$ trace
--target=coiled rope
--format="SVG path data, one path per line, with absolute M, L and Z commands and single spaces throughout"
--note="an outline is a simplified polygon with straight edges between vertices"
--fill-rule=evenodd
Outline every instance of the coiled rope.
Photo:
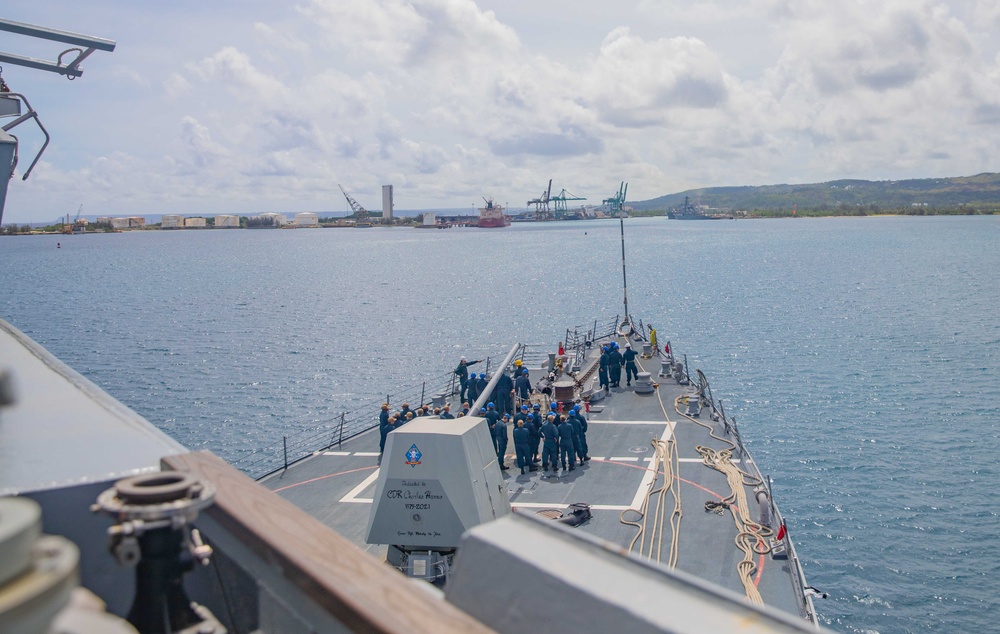
M 630 543 L 627 551 L 632 552 L 639 541 L 638 554 L 660 563 L 662 556 L 663 534 L 666 522 L 666 513 L 669 503 L 666 498 L 669 491 L 674 501 L 669 520 L 670 532 L 670 542 L 666 565 L 672 569 L 676 567 L 679 556 L 679 537 L 682 514 L 679 479 L 675 476 L 679 471 L 679 457 L 675 438 L 672 432 L 668 440 L 652 439 L 651 444 L 654 450 L 653 458 L 648 468 L 655 474 L 644 497 L 639 509 L 627 509 L 620 514 L 620 523 L 637 528 L 637 532 Z M 673 426 L 659 392 L 656 390 L 657 398 L 667 424 Z M 657 496 L 653 517 L 652 528 L 648 525 L 650 500 L 653 495 Z M 625 519 L 627 513 L 636 513 L 639 517 L 635 520 Z M 658 486 L 661 467 L 663 474 L 662 484 Z M 648 548 L 646 542 L 646 532 L 650 532 Z M 640 369 L 645 370 L 637 360 Z
M 720 502 L 710 501 L 705 503 L 705 509 L 723 515 L 728 509 L 736 527 L 735 544 L 745 555 L 737 565 L 737 571 L 748 600 L 758 605 L 763 605 L 763 600 L 753 580 L 757 567 L 753 560 L 754 556 L 768 554 L 771 549 L 767 538 L 774 534 L 772 530 L 752 520 L 746 494 L 746 487 L 756 487 L 764 484 L 760 478 L 744 471 L 732 462 L 732 452 L 738 446 L 729 439 L 717 435 L 712 425 L 705 424 L 681 411 L 680 403 L 688 397 L 681 395 L 674 400 L 674 411 L 683 418 L 706 429 L 710 437 L 728 446 L 728 449 L 717 450 L 702 446 L 695 447 L 705 465 L 722 473 L 727 480 L 732 493 Z M 657 475 L 650 484 L 639 509 L 627 509 L 620 514 L 620 523 L 634 527 L 638 530 L 629 545 L 630 554 L 639 541 L 639 554 L 660 562 L 666 505 L 665 496 L 668 490 L 672 493 L 675 502 L 670 521 L 671 541 L 667 564 L 671 569 L 676 566 L 679 557 L 678 546 L 680 522 L 682 516 L 679 479 L 675 474 L 679 473 L 679 459 L 675 435 L 671 434 L 670 440 L 653 439 L 654 455 L 649 468 Z M 657 494 L 652 532 L 647 548 L 646 539 L 648 526 L 650 499 Z M 665 419 L 669 425 L 673 425 L 658 389 L 656 394 Z M 661 465 L 664 477 L 663 484 L 658 486 Z M 628 512 L 639 516 L 634 520 L 626 519 Z M 638 368 L 645 370 L 637 359 Z
M 742 470 L 732 462 L 732 452 L 737 446 L 728 439 L 717 436 L 712 426 L 705 424 L 681 411 L 679 404 L 688 397 L 682 394 L 674 402 L 675 411 L 684 418 L 707 429 L 711 437 L 729 446 L 728 449 L 718 450 L 699 445 L 695 448 L 706 466 L 720 472 L 726 477 L 731 493 L 720 502 L 706 502 L 705 508 L 721 514 L 729 510 L 734 522 L 737 534 L 734 540 L 736 545 L 744 554 L 743 559 L 737 563 L 737 571 L 748 600 L 757 605 L 763 605 L 763 600 L 753 580 L 757 567 L 753 556 L 768 554 L 771 549 L 767 539 L 773 534 L 772 530 L 752 520 L 746 493 L 746 487 L 762 486 L 762 479 Z

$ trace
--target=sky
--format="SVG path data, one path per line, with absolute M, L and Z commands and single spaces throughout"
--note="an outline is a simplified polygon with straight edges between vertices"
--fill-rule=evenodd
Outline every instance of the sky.
M 643 200 L 699 187 L 820 182 L 845 178 L 881 180 L 971 175 L 1000 169 L 1000 4 L 994 0 L 939 1 L 909 0 L 544 0 L 213 0 L 131 1 L 5 0 L 0 17 L 116 40 L 114 53 L 96 52 L 83 63 L 84 76 L 74 81 L 49 73 L 4 64 L 2 75 L 13 91 L 25 94 L 53 139 L 28 180 L 11 180 L 4 222 L 47 222 L 67 213 L 123 215 L 346 211 L 339 183 L 368 209 L 381 209 L 381 185 L 393 184 L 397 209 L 470 208 L 489 196 L 515 210 L 542 193 L 548 183 L 597 205 L 628 181 L 628 200 Z M 0 32 L 0 51 L 55 60 L 65 46 Z M 30 121 L 11 131 L 21 140 L 20 173 L 41 145 L 41 135 Z

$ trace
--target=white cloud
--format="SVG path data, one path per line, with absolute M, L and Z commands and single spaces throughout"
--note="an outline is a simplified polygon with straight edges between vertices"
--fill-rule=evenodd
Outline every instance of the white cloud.
M 24 209 L 73 200 L 84 194 L 151 213 L 182 204 L 207 212 L 222 208 L 287 209 L 291 200 L 308 209 L 342 209 L 337 181 L 376 205 L 379 184 L 394 182 L 399 207 L 464 207 L 482 192 L 510 202 L 533 198 L 548 181 L 599 203 L 622 179 L 631 181 L 630 197 L 647 198 L 692 187 L 823 180 L 844 177 L 893 178 L 968 174 L 995 169 L 1000 156 L 1000 11 L 996 2 L 763 0 L 634 0 L 611 7 L 596 0 L 578 0 L 569 13 L 547 5 L 528 9 L 495 0 L 304 0 L 295 11 L 252 3 L 239 23 L 208 10 L 180 17 L 167 12 L 113 34 L 90 30 L 124 42 L 111 58 L 94 54 L 85 77 L 68 89 L 25 75 L 16 78 L 45 118 L 54 141 L 32 179 L 46 183 L 11 199 Z
M 603 43 L 597 58 L 585 79 L 588 83 L 587 93 L 604 118 L 614 125 L 642 127 L 661 123 L 671 110 L 679 108 L 707 109 L 724 106 L 728 96 L 726 78 L 716 58 L 701 41 L 693 38 L 660 39 L 649 43 L 631 34 L 628 28 L 620 27 L 609 34 Z
M 204 81 L 215 82 L 220 82 L 236 91 L 246 91 L 263 96 L 281 94 L 286 88 L 274 77 L 261 72 L 254 66 L 247 55 L 234 47 L 229 46 L 222 49 L 211 57 L 204 59 L 192 66 L 192 70 Z

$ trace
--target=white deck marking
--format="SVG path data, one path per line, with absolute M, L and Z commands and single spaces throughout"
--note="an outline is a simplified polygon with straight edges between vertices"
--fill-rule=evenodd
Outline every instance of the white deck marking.
M 356 452 L 355 451 L 354 456 L 363 457 L 376 457 L 380 454 L 377 452 Z
M 634 456 L 622 456 L 616 457 L 614 456 L 606 459 L 612 461 L 617 461 L 638 462 L 640 457 Z
M 321 455 L 328 456 L 350 456 L 352 452 L 346 451 L 326 451 Z
M 568 507 L 569 505 L 565 503 L 532 503 L 528 502 L 522 503 L 512 501 L 511 506 L 517 508 L 524 508 L 529 509 L 536 508 L 553 509 L 558 510 L 559 507 Z M 619 505 L 590 505 L 591 510 L 597 510 L 620 511 L 626 510 L 631 507 Z
M 371 474 L 356 487 L 339 500 L 340 502 L 347 503 L 373 503 L 373 498 L 358 498 L 357 496 L 375 481 L 379 475 L 380 469 L 376 468 L 372 474 Z
M 644 474 L 631 505 L 629 508 L 640 509 L 643 500 L 651 485 L 659 473 L 656 470 L 647 467 Z M 664 428 L 664 430 L 660 437 L 661 440 L 667 440 L 671 437 L 674 424 L 671 420 Z

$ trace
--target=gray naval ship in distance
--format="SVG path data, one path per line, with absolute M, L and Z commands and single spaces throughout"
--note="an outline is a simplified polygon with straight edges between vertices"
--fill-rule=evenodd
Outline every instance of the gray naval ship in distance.
M 233 466 L 206 452 L 191 452 L 0 319 L 0 632 L 183 632 L 187 633 L 446 632 L 783 632 L 818 631 L 813 598 L 766 479 L 753 462 L 734 422 L 714 397 L 705 375 L 655 340 L 655 330 L 630 316 L 625 292 L 625 316 L 566 331 L 563 352 L 517 343 L 502 357 L 472 409 L 478 412 L 511 367 L 527 369 L 535 387 L 529 401 L 558 410 L 582 404 L 588 424 L 589 459 L 573 471 L 501 471 L 485 418 L 472 415 L 451 420 L 422 416 L 388 434 L 381 458 L 375 409 L 330 422 L 313 435 L 254 452 Z M 0 29 L 81 47 L 74 62 L 47 62 L 0 53 L 1 59 L 79 77 L 79 61 L 95 50 L 114 50 L 109 40 L 0 20 Z M 600 345 L 614 341 L 643 350 L 634 384 L 605 390 L 596 384 Z M 0 213 L 18 142 L 9 129 L 37 116 L 22 94 L 0 94 L 0 113 L 15 119 L 0 130 Z M 456 383 L 451 371 L 422 385 L 418 402 L 455 403 Z
M 667 215 L 668 219 L 675 220 L 703 220 L 732 219 L 732 216 L 726 215 L 707 215 L 698 210 L 690 201 L 688 196 L 685 196 L 684 203 L 667 211 Z

